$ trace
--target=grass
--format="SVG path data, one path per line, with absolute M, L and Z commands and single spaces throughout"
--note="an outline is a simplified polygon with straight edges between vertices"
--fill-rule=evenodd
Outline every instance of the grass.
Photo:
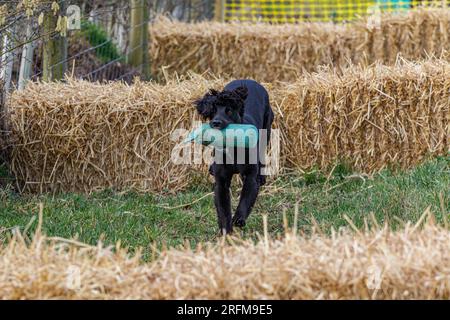
M 447 216 L 450 205 L 450 157 L 442 157 L 429 161 L 411 170 L 395 174 L 388 170 L 370 177 L 351 174 L 345 166 L 337 165 L 328 177 L 315 170 L 307 173 L 290 172 L 280 176 L 263 189 L 246 227 L 241 233 L 243 237 L 256 238 L 263 230 L 262 216 L 267 213 L 269 233 L 275 237 L 284 233 L 282 213 L 285 212 L 292 225 L 296 202 L 299 210 L 298 226 L 299 232 L 310 233 L 313 216 L 322 230 L 329 233 L 331 229 L 349 225 L 343 215 L 348 216 L 360 228 L 373 212 L 380 224 L 388 220 L 393 229 L 407 221 L 417 221 L 426 208 L 430 206 L 438 221 L 442 221 L 444 212 Z M 151 243 L 159 247 L 181 245 L 188 241 L 193 245 L 199 242 L 212 241 L 217 237 L 216 219 L 211 192 L 212 187 L 208 184 L 201 184 L 183 193 L 172 195 L 159 195 L 130 193 L 120 194 L 107 191 L 91 195 L 71 194 L 30 196 L 17 194 L 7 188 L 0 189 L 0 231 L 1 238 L 16 228 L 24 230 L 34 216 L 34 220 L 27 232 L 32 233 L 37 224 L 36 218 L 40 201 L 44 203 L 44 217 L 43 230 L 47 235 L 68 238 L 74 237 L 84 242 L 94 244 L 100 239 L 106 244 L 113 244 L 119 241 L 133 250 L 139 247 L 143 248 L 144 257 L 148 258 Z M 234 183 L 233 194 L 234 208 L 239 194 L 238 183 Z
M 114 44 L 109 38 L 106 32 L 99 26 L 89 21 L 83 20 L 81 24 L 81 30 L 83 35 L 89 42 L 91 46 L 96 47 L 95 52 L 98 58 L 99 57 L 103 63 L 118 59 L 121 57 L 118 50 Z

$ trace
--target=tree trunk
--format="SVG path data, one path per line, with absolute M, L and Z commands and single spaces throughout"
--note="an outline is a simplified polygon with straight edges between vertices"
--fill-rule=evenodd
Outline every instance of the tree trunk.
M 51 10 L 45 14 L 43 24 L 44 33 L 43 50 L 43 81 L 55 81 L 63 79 L 67 64 L 67 39 L 55 31 L 57 24 L 58 16 L 56 15 Z M 58 1 L 62 12 L 64 12 L 63 8 L 64 8 L 65 1 Z
M 12 72 L 14 57 L 14 52 L 10 51 L 13 46 L 12 41 L 10 35 L 10 31 L 12 35 L 15 31 L 12 28 L 6 31 L 2 39 L 3 43 L 3 51 L 1 56 L 1 60 L 0 79 L 3 83 L 3 99 L 6 99 L 6 95 L 9 90 L 10 85 L 11 81 Z
M 25 41 L 26 44 L 23 46 L 21 62 L 19 75 L 18 86 L 18 90 L 23 90 L 25 87 L 28 80 L 30 79 L 32 70 L 33 48 L 33 42 L 29 42 L 32 35 L 32 27 L 30 21 L 27 26 Z
M 14 27 L 12 27 L 6 30 L 2 40 L 3 42 L 3 48 L 1 52 L 0 71 L 0 139 L 6 139 L 6 132 L 8 132 L 7 113 L 8 113 L 7 106 L 7 102 L 11 80 L 14 58 L 14 51 L 9 51 L 13 45 L 12 40 L 10 35 L 14 33 Z M 0 156 L 4 157 L 3 156 L 4 150 L 3 150 L 7 143 L 0 141 Z
M 144 15 L 144 0 L 130 0 L 131 11 L 130 32 L 130 39 L 128 59 L 128 63 L 132 66 L 142 68 L 143 62 L 143 37 Z
M 142 73 L 144 80 L 150 80 L 151 78 L 150 68 L 149 53 L 148 38 L 149 40 L 149 32 L 148 28 L 149 24 L 149 11 L 148 0 L 144 0 L 144 6 L 143 10 L 144 12 L 143 20 L 144 18 L 143 31 L 143 58 Z
M 220 22 L 224 22 L 224 9 L 225 1 L 223 0 L 215 0 L 214 15 L 214 20 Z

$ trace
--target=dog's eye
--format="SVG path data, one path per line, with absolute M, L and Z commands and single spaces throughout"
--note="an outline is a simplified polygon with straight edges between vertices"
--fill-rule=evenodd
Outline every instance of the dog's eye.
M 227 115 L 231 116 L 232 114 L 233 113 L 231 108 L 226 108 L 226 110 L 225 110 Z

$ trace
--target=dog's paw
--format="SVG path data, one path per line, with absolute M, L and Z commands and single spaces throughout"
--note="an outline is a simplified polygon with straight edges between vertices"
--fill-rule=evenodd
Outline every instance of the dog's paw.
M 260 187 L 261 186 L 262 186 L 266 184 L 266 176 L 264 175 L 259 175 L 258 178 Z
M 245 219 L 240 215 L 234 215 L 233 219 L 232 220 L 234 226 L 241 228 L 245 227 L 246 223 Z
M 231 235 L 233 232 L 233 230 L 232 225 L 227 231 L 226 228 L 220 229 L 219 229 L 217 233 L 217 237 L 222 237 L 227 235 Z

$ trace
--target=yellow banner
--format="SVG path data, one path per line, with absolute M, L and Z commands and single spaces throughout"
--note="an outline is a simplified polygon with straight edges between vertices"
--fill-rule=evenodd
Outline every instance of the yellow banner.
M 364 16 L 368 16 L 383 12 L 403 12 L 420 7 L 446 7 L 450 5 L 450 0 L 359 0 L 278 0 L 226 0 L 224 3 L 224 17 L 225 21 L 257 22 L 286 23 L 292 23 L 306 21 L 341 22 L 350 21 Z

